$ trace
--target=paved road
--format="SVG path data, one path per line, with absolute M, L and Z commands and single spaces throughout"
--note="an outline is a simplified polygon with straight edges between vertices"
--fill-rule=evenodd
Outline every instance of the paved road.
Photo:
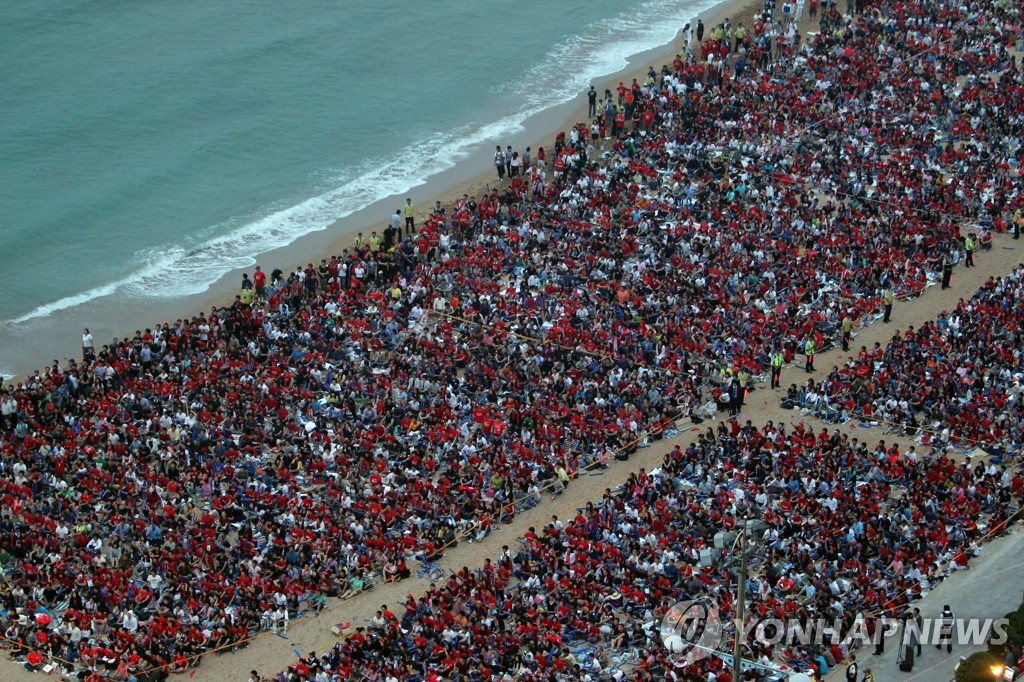
M 1020 605 L 1024 593 L 1024 526 L 1018 522 L 1005 537 L 984 546 L 981 556 L 971 561 L 971 570 L 955 572 L 916 604 L 926 618 L 938 618 L 944 605 L 949 604 L 957 618 L 1000 618 Z M 916 660 L 913 671 L 905 673 L 898 670 L 896 638 L 889 638 L 884 654 L 873 656 L 870 647 L 865 647 L 859 657 L 862 671 L 869 666 L 873 671 L 876 682 L 946 682 L 953 679 L 955 665 L 960 658 L 985 649 L 981 646 L 954 645 L 951 655 L 927 642 L 923 647 L 922 656 Z M 841 665 L 839 671 L 828 677 L 830 681 L 844 679 Z

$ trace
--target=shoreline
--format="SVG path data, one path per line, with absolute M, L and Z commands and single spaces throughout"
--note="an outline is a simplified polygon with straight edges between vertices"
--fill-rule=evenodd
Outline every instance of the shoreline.
M 450 168 L 434 175 L 402 195 L 392 195 L 331 223 L 327 228 L 301 236 L 290 244 L 261 254 L 257 262 L 268 272 L 275 268 L 285 269 L 334 255 L 351 246 L 357 234 L 375 229 L 382 230 L 395 207 L 404 205 L 405 197 L 411 197 L 415 206 L 417 224 L 421 224 L 437 200 L 447 207 L 464 194 L 479 196 L 497 181 L 491 161 L 490 144 L 510 145 L 517 149 L 551 147 L 557 132 L 569 130 L 577 122 L 589 122 L 585 91 L 580 91 L 571 100 L 550 107 L 525 119 L 521 131 L 500 140 L 491 140 L 479 144 Z M 59 311 L 32 323 L 0 329 L 0 342 L 13 344 L 9 359 L 0 360 L 0 370 L 12 372 L 9 377 L 0 377 L 1 385 L 14 386 L 58 361 L 63 365 L 79 356 L 74 351 L 81 328 L 89 327 L 99 347 L 113 338 L 123 338 L 138 329 L 208 313 L 211 308 L 228 305 L 238 290 L 236 285 L 243 272 L 251 271 L 254 266 L 228 270 L 204 292 L 173 299 L 137 299 L 141 305 L 123 306 L 107 297 Z M 632 55 L 622 69 L 592 80 L 599 93 L 621 81 L 628 83 L 633 78 L 643 81 L 649 66 L 659 69 L 662 64 L 671 62 L 680 50 L 683 27 L 679 25 L 671 41 Z M 722 0 L 707 9 L 696 13 L 690 20 L 691 25 L 701 18 L 709 30 L 726 18 L 746 21 L 760 10 L 760 3 L 748 0 Z M 21 363 L 30 348 L 34 357 Z M 800 25 L 802 32 L 806 31 L 806 18 Z M 3 339 L 9 332 L 10 340 Z
M 199 680 L 219 678 L 254 668 L 264 672 L 277 669 L 300 653 L 295 648 L 320 651 L 330 647 L 336 638 L 327 630 L 330 624 L 343 621 L 359 623 L 371 614 L 377 603 L 400 604 L 405 593 L 420 593 L 427 588 L 422 579 L 379 586 L 372 597 L 364 595 L 346 602 L 332 602 L 325 616 L 293 620 L 290 638 L 287 632 L 281 637 L 262 632 L 256 645 L 233 656 L 207 657 L 202 668 L 194 668 L 188 676 Z M 639 453 L 630 464 L 615 465 L 599 479 L 580 478 L 558 502 L 544 502 L 501 533 L 492 533 L 479 544 L 462 543 L 444 562 L 444 567 L 479 566 L 485 556 L 493 558 L 499 555 L 499 546 L 521 532 L 528 525 L 539 525 L 552 514 L 570 517 L 579 506 L 599 496 L 602 488 L 620 482 L 640 465 L 651 469 L 658 464 L 659 456 L 678 442 L 691 443 L 695 435 L 685 429 L 681 436 L 663 441 Z M 859 330 L 857 342 L 869 344 L 877 340 L 884 344 L 892 328 L 898 333 L 904 325 L 934 318 L 934 312 L 965 291 L 973 292 L 986 275 L 999 275 L 1000 263 L 1016 260 L 1005 235 L 996 235 L 997 252 L 984 257 L 977 270 L 957 270 L 956 287 L 949 295 L 934 288 L 926 291 L 914 302 L 897 308 L 894 328 L 876 322 Z M 778 404 L 777 395 L 759 387 L 742 415 L 762 423 L 765 418 L 805 421 L 798 413 L 783 411 Z M 844 354 L 834 348 L 821 354 L 818 377 L 833 363 L 842 364 Z M 478 174 L 466 184 L 445 191 L 442 196 L 460 196 L 463 187 L 479 187 L 488 184 L 488 172 Z M 351 243 L 351 233 L 334 236 L 324 253 L 335 253 Z M 746 22 L 746 11 L 755 6 L 751 3 L 732 2 L 719 5 L 715 9 L 742 6 L 744 14 L 737 16 Z M 890 438 L 879 430 L 861 432 L 850 422 L 851 434 Z M 12 679 L 29 679 L 28 674 L 7 663 Z M 326 238 L 343 221 L 338 221 L 320 235 Z M 798 366 L 786 370 L 786 379 L 797 375 Z M 808 416 L 811 425 L 832 427 Z M 234 293 L 224 293 L 214 305 L 218 305 Z M 962 585 L 963 577 L 958 574 L 956 585 Z M 643 60 L 658 64 L 653 56 Z M 806 18 L 800 31 L 807 32 Z M 417 203 L 423 206 L 433 205 L 431 201 Z M 899 443 L 905 448 L 913 440 Z M 570 124 L 575 113 L 565 120 Z

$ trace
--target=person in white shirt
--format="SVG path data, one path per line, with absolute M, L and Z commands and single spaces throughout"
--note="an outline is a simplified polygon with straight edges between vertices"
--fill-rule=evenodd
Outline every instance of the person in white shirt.
M 83 360 L 88 361 L 90 356 L 94 354 L 94 340 L 88 328 L 84 328 L 82 336 L 82 354 Z
M 10 427 L 14 426 L 17 420 L 18 406 L 17 401 L 13 395 L 9 394 L 0 403 L 0 414 L 3 418 L 3 422 L 6 426 Z
M 121 620 L 121 627 L 128 632 L 133 634 L 138 631 L 139 622 L 137 617 L 132 610 L 129 610 L 123 614 Z
M 157 571 L 151 571 L 147 578 L 147 582 L 151 591 L 154 593 L 158 593 L 160 589 L 161 585 L 163 581 L 162 577 L 155 572 Z
M 277 633 L 280 627 L 280 634 L 287 635 L 289 618 L 287 608 L 279 606 L 273 613 L 273 624 L 272 629 Z

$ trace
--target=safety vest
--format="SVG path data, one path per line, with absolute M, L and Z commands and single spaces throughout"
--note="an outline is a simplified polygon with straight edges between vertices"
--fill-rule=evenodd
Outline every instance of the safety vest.
M 808 355 L 813 355 L 815 352 L 815 346 L 813 340 L 808 340 L 805 345 L 805 353 Z
M 891 290 L 886 290 L 883 296 L 883 303 L 886 305 L 892 305 L 894 300 L 893 294 Z
M 781 354 L 775 354 L 772 358 L 772 366 L 778 368 L 782 367 L 784 358 Z

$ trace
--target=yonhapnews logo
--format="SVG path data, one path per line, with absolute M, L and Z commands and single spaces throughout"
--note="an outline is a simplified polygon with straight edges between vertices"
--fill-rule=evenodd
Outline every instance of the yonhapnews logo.
M 846 642 L 855 646 L 878 645 L 882 638 L 900 638 L 904 643 L 943 646 L 951 649 L 953 645 L 974 647 L 989 644 L 999 645 L 1007 641 L 1008 619 L 957 618 L 945 610 L 940 618 L 929 618 L 907 612 L 900 618 L 877 618 L 872 625 L 863 616 L 857 616 L 852 622 L 841 619 L 809 619 L 745 618 L 740 635 L 742 642 L 754 642 L 763 646 L 786 646 L 831 645 Z M 659 629 L 664 648 L 670 660 L 679 668 L 712 656 L 731 660 L 730 654 L 719 650 L 725 635 L 719 604 L 710 599 L 678 602 L 664 615 Z
M 710 599 L 679 602 L 669 609 L 663 618 L 660 627 L 660 632 L 663 644 L 672 662 L 679 668 L 704 659 L 714 654 L 715 649 L 722 643 L 723 629 L 718 604 Z

